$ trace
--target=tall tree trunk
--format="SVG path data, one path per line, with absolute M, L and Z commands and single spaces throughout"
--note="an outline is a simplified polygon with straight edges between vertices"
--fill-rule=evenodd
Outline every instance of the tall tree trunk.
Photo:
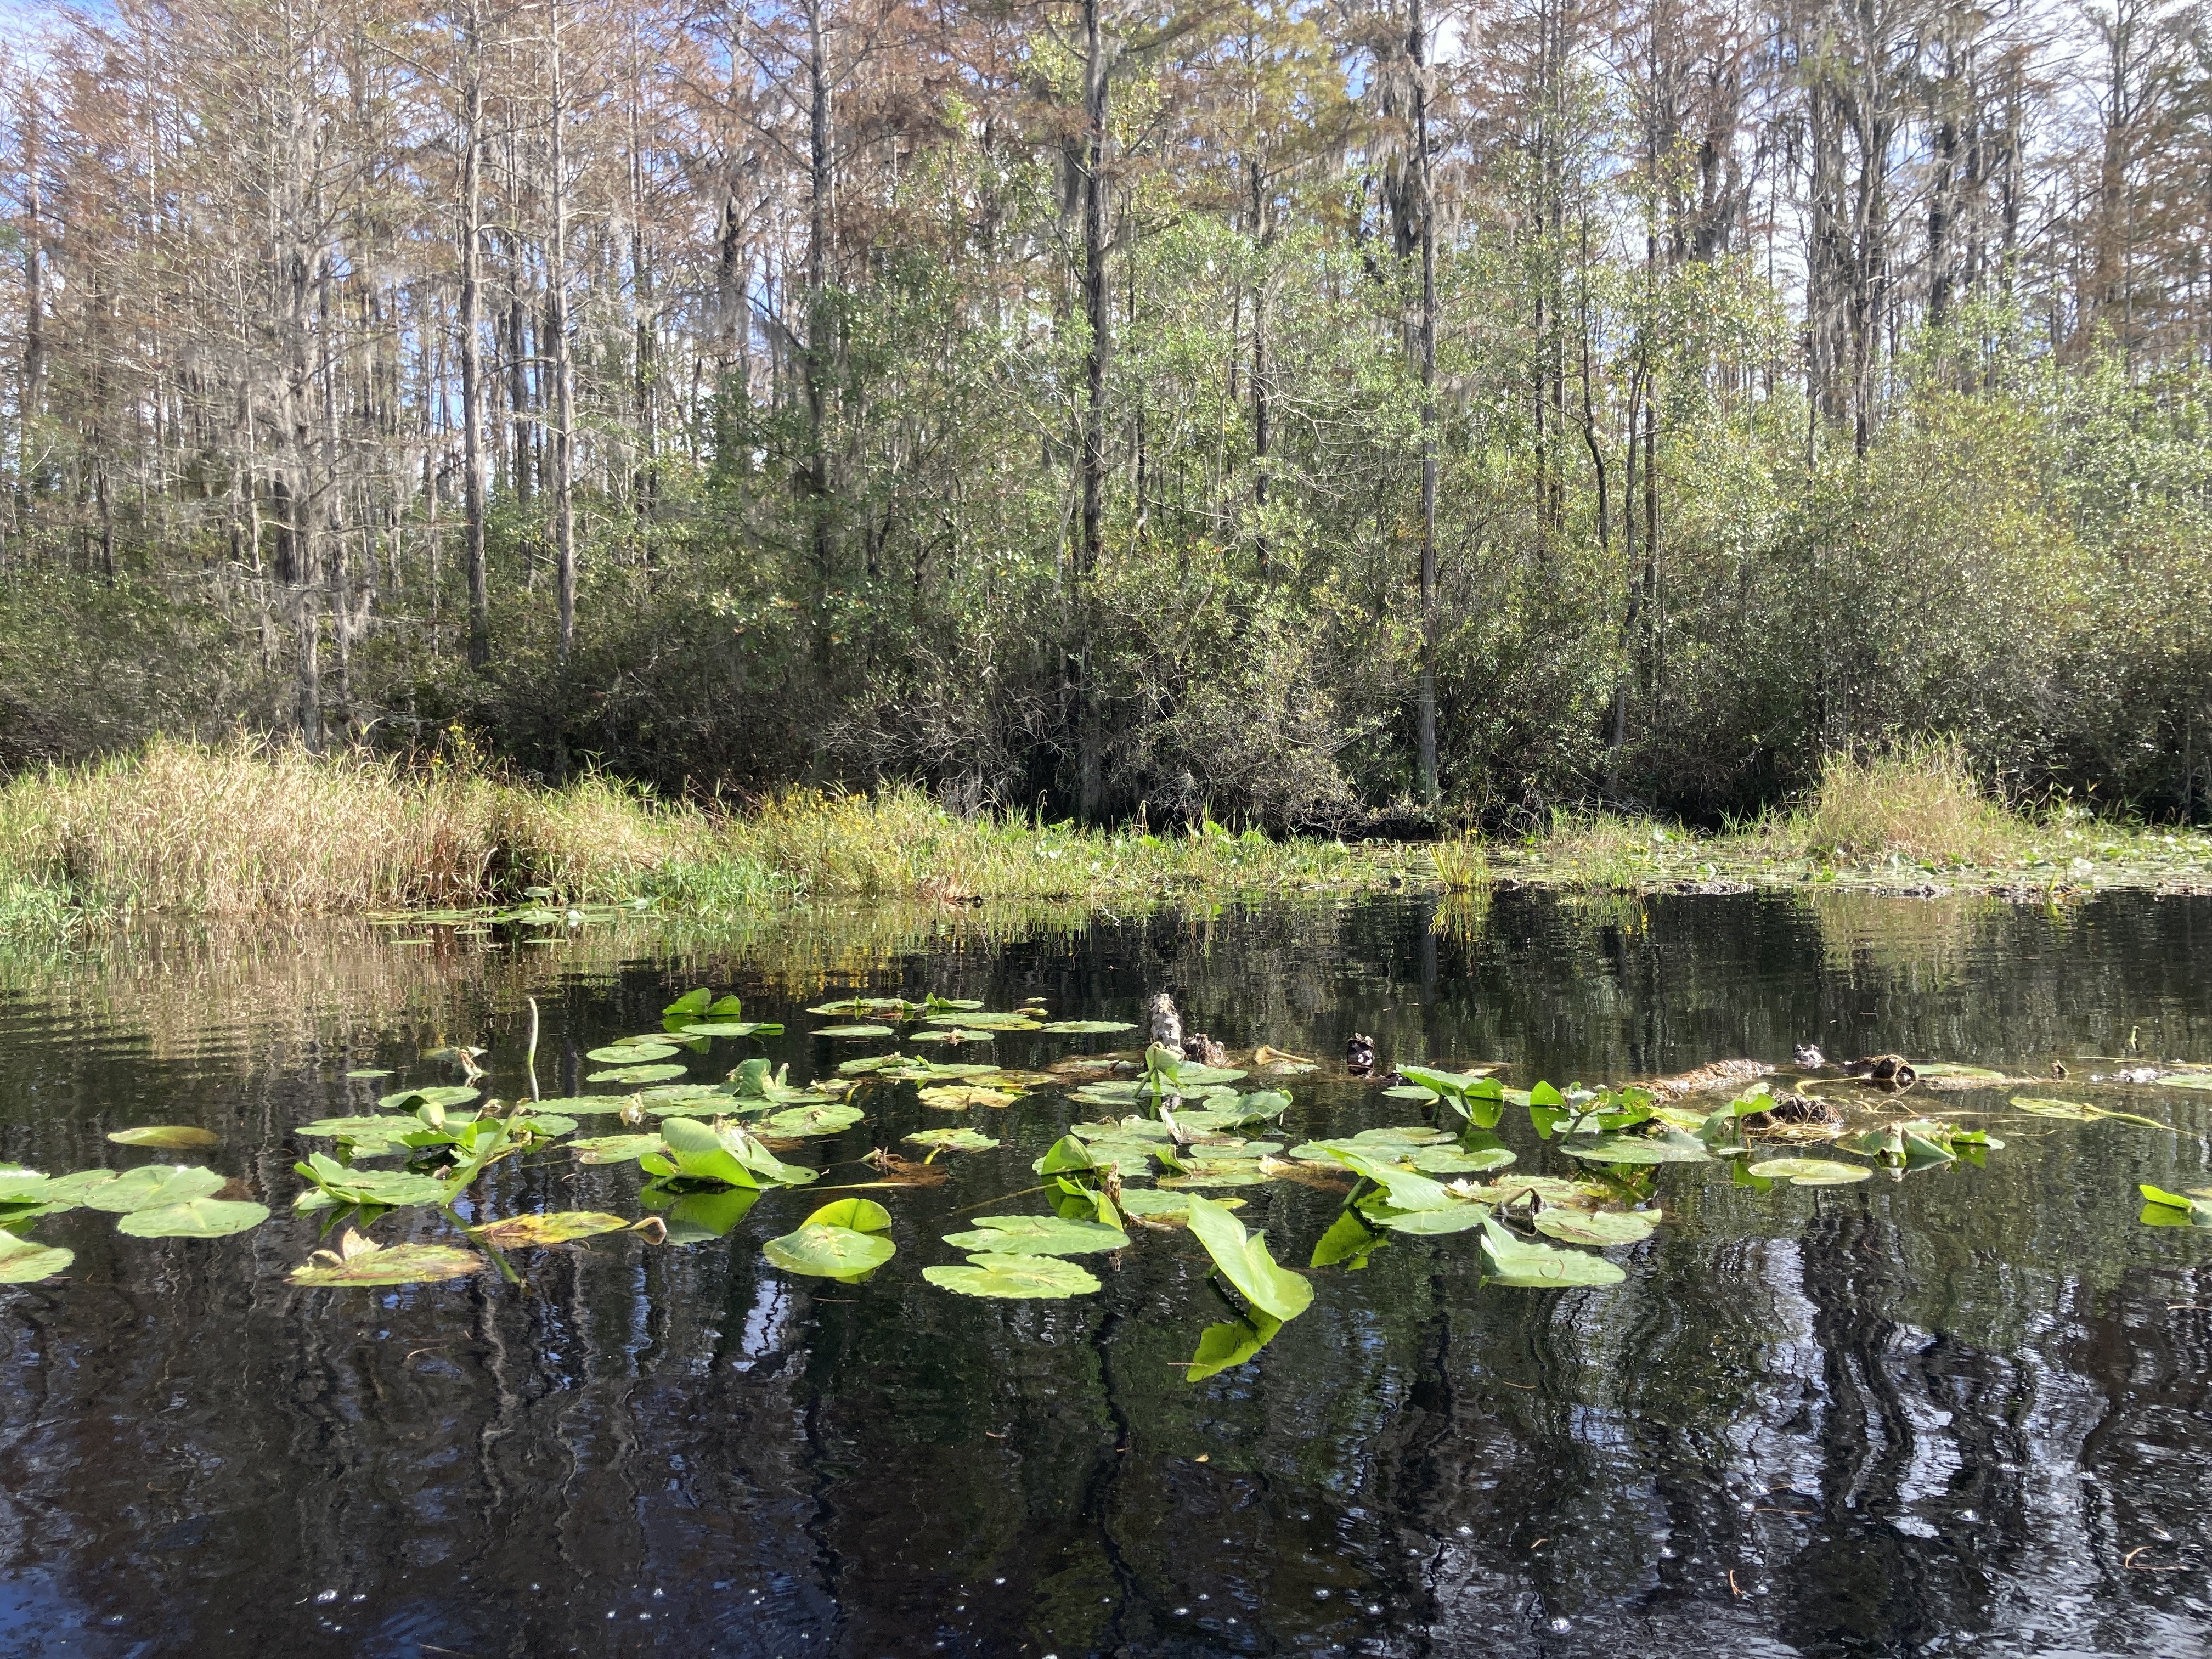
M 1427 125 L 1427 84 L 1425 28 L 1420 0 L 1411 0 L 1407 45 L 1413 70 L 1413 143 L 1419 203 L 1421 296 L 1419 341 L 1421 457 L 1420 498 L 1421 524 L 1419 580 L 1421 629 L 1418 723 L 1419 783 L 1424 801 L 1433 808 L 1441 799 L 1437 737 L 1437 664 L 1439 640 L 1436 518 L 1437 471 L 1435 393 L 1437 306 L 1433 207 Z
M 41 224 L 42 197 L 40 112 L 36 92 L 30 92 L 23 105 L 23 171 L 25 185 L 25 324 L 22 380 L 19 397 L 17 491 L 18 510 L 27 510 L 38 441 L 33 428 L 44 410 L 44 388 L 46 377 L 45 265 Z
M 807 464 L 804 481 L 817 599 L 815 629 L 817 665 L 826 678 L 830 660 L 831 622 L 830 614 L 834 579 L 834 527 L 831 521 L 826 405 L 834 346 L 829 291 L 835 204 L 831 84 L 822 0 L 807 0 L 809 107 L 809 240 L 806 270 L 806 337 L 804 364 L 808 434 Z
M 481 173 L 483 90 L 481 0 L 470 0 L 468 9 L 467 66 L 463 105 L 462 204 L 459 331 L 465 558 L 470 610 L 468 660 L 472 668 L 482 669 L 489 659 L 489 632 L 484 466 L 482 437 L 483 393 L 480 310 L 482 216 Z
M 565 58 L 561 36 L 561 0 L 550 0 L 550 148 L 551 230 L 548 266 L 548 326 L 553 349 L 555 424 L 552 451 L 559 624 L 557 661 L 565 665 L 573 653 L 577 573 L 574 509 L 574 387 L 568 307 L 568 212 Z
M 1080 523 L 1075 573 L 1077 642 L 1076 657 L 1080 702 L 1078 767 L 1078 815 L 1087 822 L 1097 816 L 1103 796 L 1103 743 L 1100 711 L 1091 666 L 1092 587 L 1101 552 L 1105 473 L 1105 392 L 1111 332 L 1105 165 L 1111 71 L 1097 0 L 1083 0 L 1085 125 L 1083 173 L 1083 300 L 1088 332 L 1085 362 L 1085 397 L 1079 456 Z

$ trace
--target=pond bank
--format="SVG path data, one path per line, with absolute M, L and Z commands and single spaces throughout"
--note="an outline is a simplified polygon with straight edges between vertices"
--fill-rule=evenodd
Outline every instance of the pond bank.
M 465 755 L 415 769 L 363 754 L 318 758 L 295 748 L 160 743 L 94 767 L 21 775 L 0 787 L 0 928 L 13 937 L 64 937 L 91 923 L 134 915 L 240 917 L 443 911 L 521 903 L 620 904 L 708 922 L 798 901 L 853 898 L 1101 908 L 1168 902 L 1520 884 L 1606 892 L 1790 890 L 1821 886 L 1919 896 L 1962 891 L 2041 901 L 2100 890 L 2212 892 L 2212 836 L 2197 830 L 2119 823 L 2073 810 L 2025 817 L 1988 803 L 1941 753 L 1835 767 L 1803 806 L 1713 836 L 1631 816 L 1555 817 L 1545 831 L 1510 840 L 1466 837 L 1425 842 L 1234 833 L 1222 826 L 1090 829 L 1015 814 L 960 816 L 909 785 L 864 794 L 793 789 L 736 811 L 713 803 L 668 802 L 603 775 L 549 787 L 471 770 Z

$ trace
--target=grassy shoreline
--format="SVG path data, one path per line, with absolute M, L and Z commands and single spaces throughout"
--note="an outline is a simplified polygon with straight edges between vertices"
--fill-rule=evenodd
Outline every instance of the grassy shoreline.
M 744 814 L 662 800 L 600 776 L 547 789 L 444 765 L 415 769 L 370 756 L 314 758 L 295 748 L 157 744 L 94 766 L 21 775 L 0 787 L 0 929 L 12 937 L 63 934 L 92 922 L 140 915 L 270 917 L 463 908 L 537 898 L 578 904 L 629 902 L 704 920 L 807 900 L 854 899 L 1088 906 L 1524 884 L 1596 891 L 1838 888 L 1912 892 L 1971 890 L 2039 897 L 2113 887 L 2212 892 L 2212 834 L 2112 823 L 2076 811 L 2024 817 L 1981 797 L 1952 753 L 1929 749 L 1879 762 L 1832 763 L 1817 793 L 1795 809 L 1712 836 L 1626 816 L 1557 817 L 1547 832 L 1515 840 L 1387 842 L 1234 834 L 1215 824 L 1159 833 L 953 814 L 914 787 L 864 795 L 791 790 Z

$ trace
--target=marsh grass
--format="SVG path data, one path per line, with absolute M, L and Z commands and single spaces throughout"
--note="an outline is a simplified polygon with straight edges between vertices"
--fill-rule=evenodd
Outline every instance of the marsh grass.
M 1450 894 L 1464 894 L 1486 889 L 1492 878 L 1488 854 L 1479 838 L 1471 833 L 1438 841 L 1431 850 L 1437 878 Z
M 1911 744 L 1892 753 L 1862 759 L 1838 754 L 1826 757 L 1819 784 L 1803 805 L 1772 827 L 1788 849 L 1802 856 L 1825 856 L 1839 862 L 1878 860 L 1892 855 L 1935 866 L 1991 866 L 2017 856 L 2033 836 L 2033 825 L 1990 799 L 1972 774 L 1961 749 L 1953 741 Z
M 1012 816 L 960 817 L 915 787 L 893 786 L 872 794 L 790 790 L 741 816 L 657 799 L 603 776 L 547 789 L 447 763 L 416 767 L 361 753 L 318 757 L 295 745 L 242 743 L 221 749 L 161 739 L 127 758 L 21 775 L 0 787 L 0 915 L 64 921 L 81 913 L 234 916 L 347 914 L 506 902 L 539 887 L 569 902 L 648 896 L 670 913 L 726 917 L 798 896 L 1087 904 L 1195 893 L 1235 894 L 1373 885 L 1407 875 L 1408 850 L 1231 835 L 1214 823 L 1168 835 L 1093 830 Z
M 666 807 L 597 777 L 549 792 L 440 766 L 412 770 L 388 759 L 357 755 L 319 758 L 295 746 L 242 744 L 220 749 L 160 739 L 136 754 L 86 767 L 23 773 L 0 789 L 0 879 L 65 892 L 90 910 L 211 915 L 307 915 L 472 903 L 540 884 L 575 900 L 623 896 L 673 859 L 708 850 L 713 826 L 695 809 Z

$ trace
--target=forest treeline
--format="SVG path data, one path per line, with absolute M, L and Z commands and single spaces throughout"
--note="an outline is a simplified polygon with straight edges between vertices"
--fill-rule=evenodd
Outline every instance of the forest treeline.
M 1929 0 L 115 0 L 10 43 L 0 174 L 0 766 L 244 726 L 420 753 L 472 744 L 547 777 L 596 767 L 684 791 L 912 778 L 955 805 L 1316 826 L 1410 809 L 1490 817 L 1598 800 L 1713 817 L 1780 798 L 1838 751 L 1950 737 L 1997 786 L 2202 817 L 2212 776 L 2212 9 L 2161 0 L 1972 7 Z

